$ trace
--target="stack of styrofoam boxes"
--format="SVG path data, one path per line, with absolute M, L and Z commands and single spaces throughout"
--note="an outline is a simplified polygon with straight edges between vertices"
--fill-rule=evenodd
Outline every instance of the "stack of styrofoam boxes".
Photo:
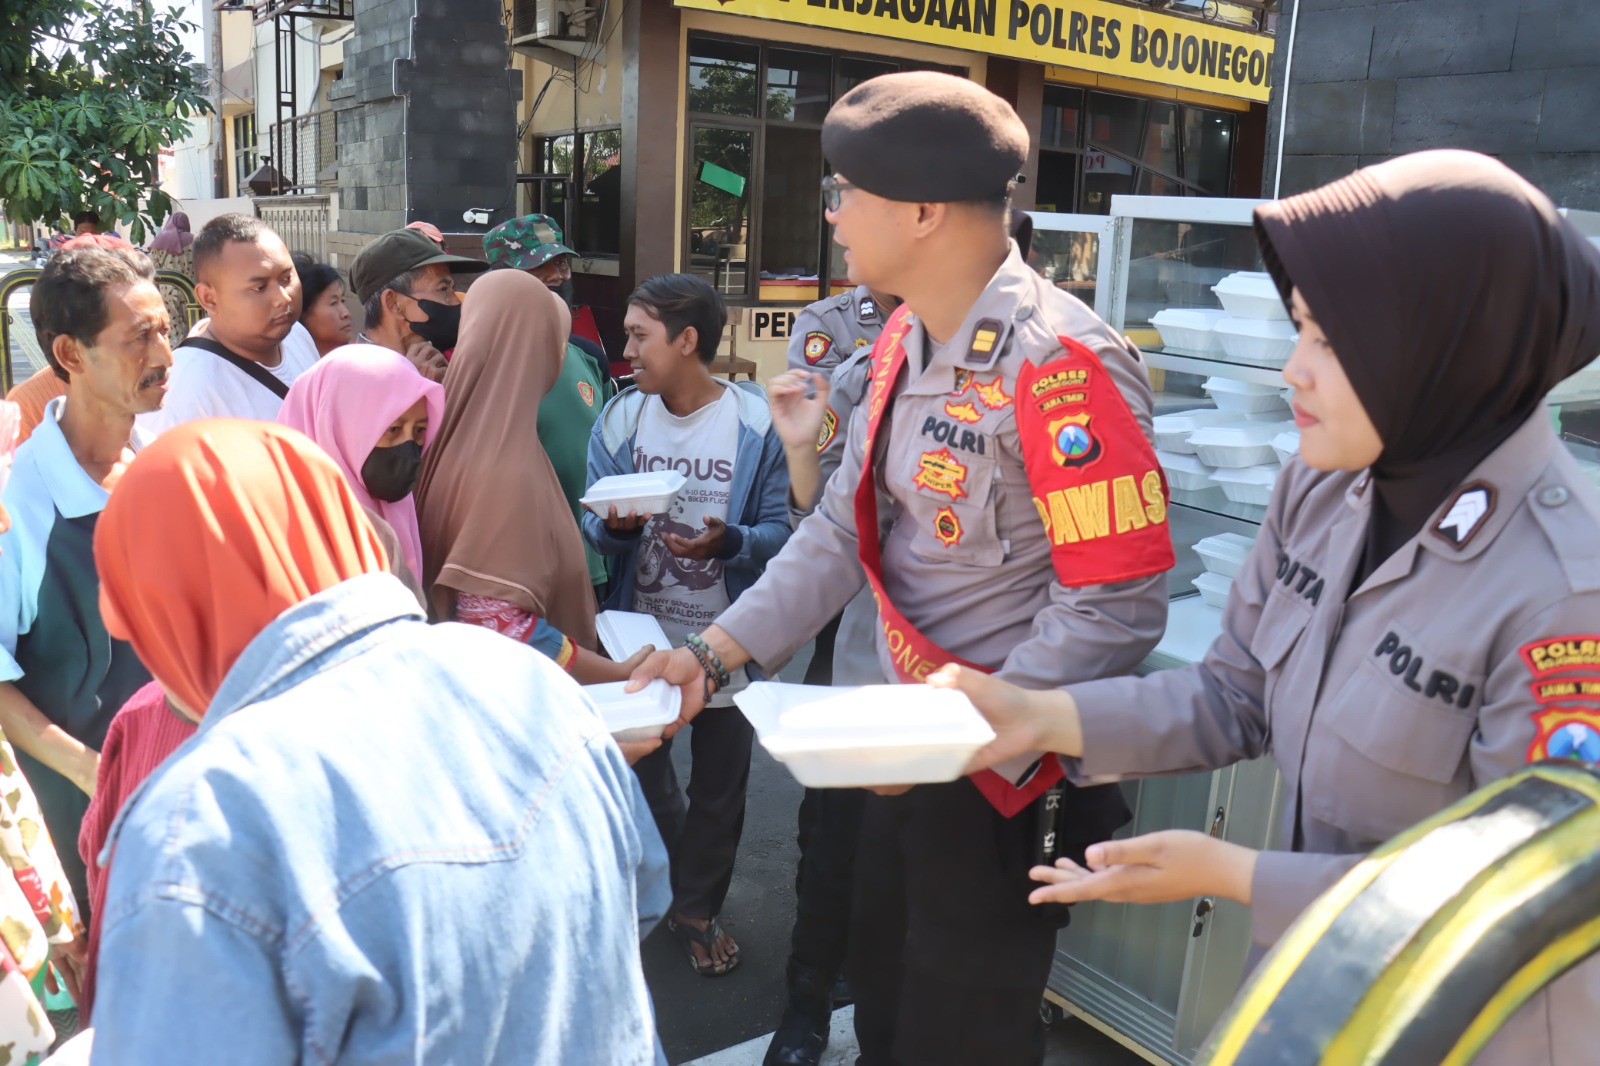
M 1155 417 L 1153 425 L 1157 454 L 1173 489 L 1184 494 L 1201 493 L 1220 488 L 1227 498 L 1238 503 L 1265 505 L 1269 500 L 1281 461 L 1273 446 L 1275 440 L 1287 446 L 1293 426 L 1281 389 L 1213 376 L 1203 385 L 1218 407 Z M 1179 496 L 1179 501 L 1205 505 L 1205 499 Z
M 1237 272 L 1222 279 L 1213 289 L 1228 315 L 1217 321 L 1213 328 L 1227 357 L 1237 362 L 1262 366 L 1281 367 L 1285 365 L 1297 341 L 1297 332 L 1289 319 L 1285 305 L 1271 276 L 1261 272 Z
M 1225 607 L 1233 581 L 1244 564 L 1253 544 L 1253 539 L 1236 533 L 1221 533 L 1201 540 L 1195 544 L 1195 550 L 1206 569 L 1192 581 L 1205 603 L 1219 609 Z
M 1151 319 L 1167 352 L 1194 357 L 1224 359 L 1255 366 L 1282 367 L 1287 361 L 1298 337 L 1270 274 L 1255 272 L 1237 272 L 1226 276 L 1212 289 L 1224 308 L 1172 308 L 1161 311 Z

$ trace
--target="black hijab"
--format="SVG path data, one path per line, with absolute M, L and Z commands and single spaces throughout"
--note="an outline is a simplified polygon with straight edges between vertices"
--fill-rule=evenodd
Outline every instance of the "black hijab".
M 1474 152 L 1443 150 L 1418 153 L 1364 169 L 1320 189 L 1256 208 L 1254 222 L 1261 253 L 1287 307 L 1297 286 L 1381 437 L 1383 450 L 1371 470 L 1375 493 L 1372 519 L 1356 585 L 1420 531 L 1471 470 L 1541 408 L 1547 392 L 1600 354 L 1600 252 L 1568 223 L 1541 192 L 1502 164 Z

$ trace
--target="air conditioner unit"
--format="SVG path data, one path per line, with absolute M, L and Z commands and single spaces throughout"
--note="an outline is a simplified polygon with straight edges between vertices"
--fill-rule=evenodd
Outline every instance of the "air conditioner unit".
M 514 49 L 563 66 L 570 66 L 573 58 L 581 55 L 587 58 L 604 59 L 593 55 L 600 28 L 601 6 L 586 0 L 513 0 L 512 11 L 511 42 Z M 548 53 L 553 50 L 563 57 L 555 58 Z

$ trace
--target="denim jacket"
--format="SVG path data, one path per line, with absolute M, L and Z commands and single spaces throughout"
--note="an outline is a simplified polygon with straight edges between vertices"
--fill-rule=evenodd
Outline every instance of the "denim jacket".
M 392 575 L 353 578 L 291 608 L 254 639 L 230 671 L 200 727 L 126 804 L 102 858 L 114 852 L 101 943 L 93 1063 L 362 1064 L 664 1064 L 641 966 L 639 939 L 661 918 L 669 901 L 666 854 L 633 774 L 579 687 L 547 657 L 488 630 L 456 624 L 425 625 L 413 596 Z
M 738 552 L 724 561 L 724 582 L 730 603 L 753 585 L 790 537 L 788 468 L 782 444 L 773 425 L 765 391 L 756 383 L 718 383 L 733 390 L 738 402 L 740 420 L 728 513 L 729 535 L 741 540 Z M 635 473 L 633 455 L 640 413 L 648 396 L 632 386 L 618 394 L 606 406 L 591 433 L 588 455 L 588 484 L 607 476 Z M 613 535 L 594 512 L 584 511 L 581 528 L 588 543 L 600 554 L 617 557 L 605 609 L 633 610 L 637 550 L 641 534 L 623 537 Z

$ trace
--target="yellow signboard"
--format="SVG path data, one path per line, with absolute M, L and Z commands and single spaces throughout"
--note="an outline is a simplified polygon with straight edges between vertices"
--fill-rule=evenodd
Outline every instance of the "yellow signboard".
M 1274 41 L 1272 37 L 1098 0 L 763 0 L 673 0 L 680 7 L 842 30 L 1085 70 L 1263 102 L 1269 97 Z

